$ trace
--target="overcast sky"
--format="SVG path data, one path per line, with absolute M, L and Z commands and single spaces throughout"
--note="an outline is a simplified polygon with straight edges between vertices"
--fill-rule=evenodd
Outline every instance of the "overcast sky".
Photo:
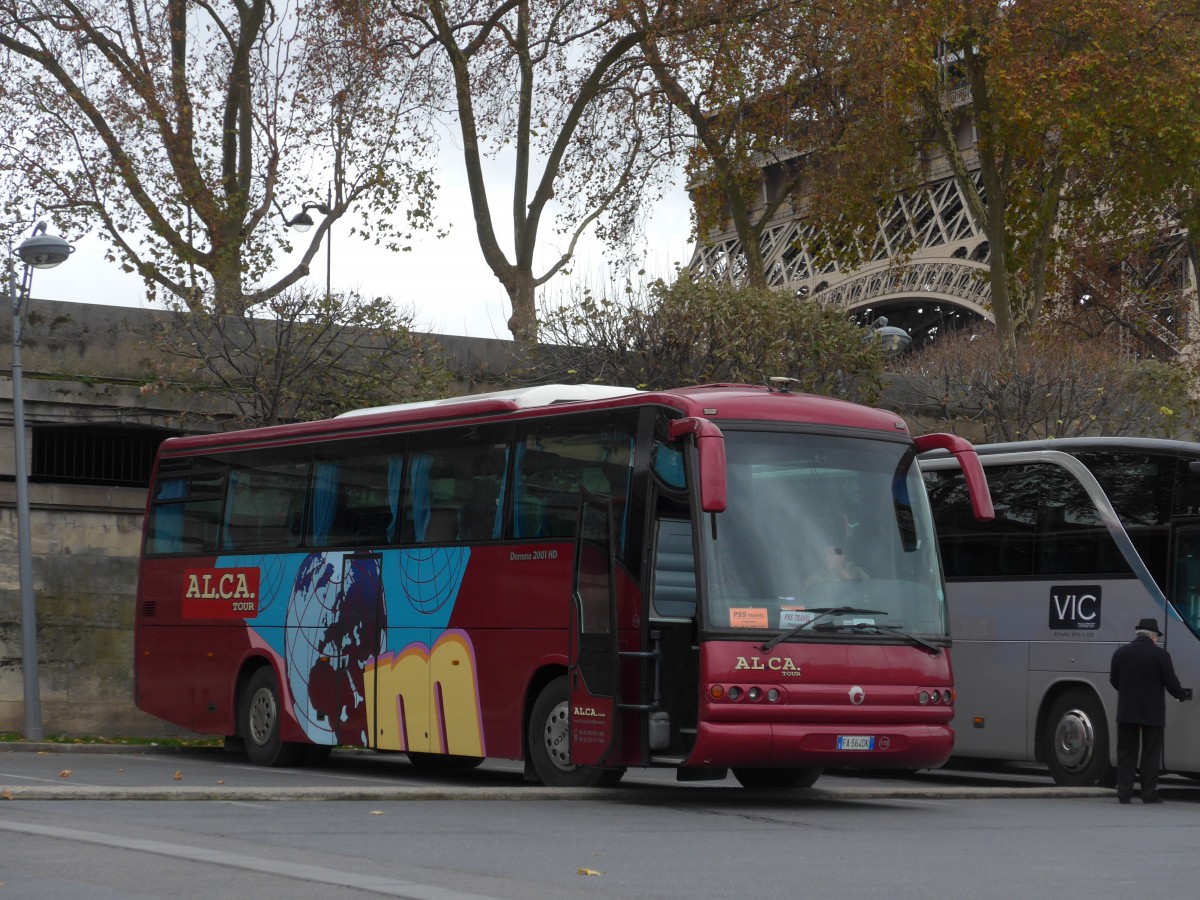
M 437 333 L 508 339 L 510 335 L 505 324 L 510 312 L 506 294 L 484 262 L 476 238 L 467 189 L 459 161 L 457 168 L 447 159 L 436 210 L 439 225 L 450 232 L 446 238 L 421 237 L 410 252 L 394 254 L 348 237 L 347 219 L 333 228 L 331 283 L 335 291 L 356 289 L 370 296 L 386 296 L 413 310 L 415 327 Z M 123 273 L 117 264 L 104 261 L 104 244 L 93 234 L 75 242 L 77 248 L 71 259 L 56 269 L 36 272 L 32 295 L 44 299 L 129 306 L 148 306 L 140 278 Z M 650 276 L 668 277 L 676 265 L 686 264 L 690 258 L 688 199 L 681 186 L 676 186 L 656 208 L 647 225 L 645 266 Z M 547 285 L 549 298 L 559 298 L 574 282 L 594 287 L 606 282 L 607 265 L 601 247 L 593 241 L 580 243 L 572 276 L 559 275 Z M 311 265 L 310 281 L 319 288 L 325 284 L 326 251 L 323 247 Z M 503 181 L 494 184 L 493 210 L 504 209 Z M 540 230 L 553 238 L 549 221 Z M 543 254 L 550 259 L 549 244 Z

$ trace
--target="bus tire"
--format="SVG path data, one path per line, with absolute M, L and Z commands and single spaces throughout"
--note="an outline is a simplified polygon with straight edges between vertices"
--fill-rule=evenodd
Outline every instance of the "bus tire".
M 1109 739 L 1106 716 L 1100 701 L 1090 690 L 1073 688 L 1066 691 L 1055 700 L 1044 723 L 1042 734 L 1042 756 L 1056 784 L 1067 786 L 1094 786 L 1110 783 L 1114 773 L 1109 758 Z
M 812 787 L 822 774 L 823 769 L 819 767 L 795 768 L 763 768 L 733 767 L 731 771 L 735 779 L 745 788 L 751 789 L 762 788 L 780 789 Z
M 298 762 L 303 754 L 305 745 L 281 741 L 280 726 L 282 707 L 277 680 L 270 666 L 263 666 L 254 672 L 250 678 L 243 693 L 240 711 L 241 725 L 241 736 L 244 740 L 246 753 L 251 762 L 257 765 L 272 767 L 292 766 Z
M 407 756 L 414 768 L 424 771 L 435 772 L 456 771 L 474 769 L 483 764 L 484 758 L 480 757 L 454 755 L 426 752 L 408 751 Z
M 527 737 L 527 751 L 530 763 L 539 781 L 549 787 L 578 787 L 613 786 L 619 782 L 624 773 L 623 767 L 610 769 L 573 765 L 569 763 L 569 690 L 566 676 L 560 676 L 546 685 L 533 705 L 529 721 Z

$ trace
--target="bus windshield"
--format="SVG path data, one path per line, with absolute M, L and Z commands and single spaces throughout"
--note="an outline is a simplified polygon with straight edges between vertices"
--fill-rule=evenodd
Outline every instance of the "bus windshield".
M 817 638 L 834 630 L 840 638 L 876 639 L 892 630 L 943 637 L 947 634 L 947 622 L 931 514 L 911 443 L 824 434 L 725 429 L 728 506 L 718 517 L 715 538 L 711 527 L 702 529 L 707 573 L 707 628 L 743 634 L 749 629 L 771 632 L 797 630 L 795 640 Z

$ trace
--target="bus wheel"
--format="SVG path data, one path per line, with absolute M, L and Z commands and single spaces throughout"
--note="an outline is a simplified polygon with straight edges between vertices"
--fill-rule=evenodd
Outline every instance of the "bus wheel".
M 1068 786 L 1091 786 L 1106 783 L 1111 780 L 1113 770 L 1109 760 L 1109 747 L 1106 717 L 1100 702 L 1090 691 L 1071 689 L 1062 694 L 1052 705 L 1042 733 L 1042 755 L 1056 784 Z
M 529 761 L 541 784 L 552 787 L 576 787 L 613 786 L 619 782 L 625 769 L 608 769 L 573 765 L 569 763 L 570 755 L 569 706 L 568 683 L 566 676 L 561 676 L 548 684 L 542 691 L 534 704 L 530 717 L 527 738 Z
M 293 765 L 299 761 L 304 751 L 304 745 L 284 742 L 280 739 L 281 706 L 277 681 L 269 665 L 258 669 L 250 678 L 243 695 L 240 713 L 246 753 L 252 763 L 258 765 L 276 767 Z
M 465 770 L 477 768 L 485 760 L 481 757 L 463 756 L 413 751 L 408 751 L 407 755 L 411 764 L 419 770 L 432 772 Z
M 749 789 L 760 788 L 784 789 L 791 788 L 807 788 L 813 786 L 824 770 L 820 767 L 798 768 L 755 768 L 733 767 L 731 771 L 735 779 L 744 787 Z

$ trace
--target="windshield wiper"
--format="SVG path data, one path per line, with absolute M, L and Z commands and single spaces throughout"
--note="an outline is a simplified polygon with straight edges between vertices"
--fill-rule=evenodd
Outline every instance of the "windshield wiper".
M 935 657 L 941 655 L 941 648 L 931 642 L 897 627 L 875 623 L 853 623 L 845 626 L 856 630 L 871 629 L 897 635 L 905 639 L 914 645 L 924 649 Z
M 800 624 L 762 644 L 759 648 L 761 652 L 767 652 L 779 643 L 786 640 L 804 630 L 811 628 L 817 623 L 832 616 L 851 614 L 887 615 L 888 613 L 884 611 L 846 606 L 835 607 L 815 608 L 806 611 L 820 614 L 808 621 Z

